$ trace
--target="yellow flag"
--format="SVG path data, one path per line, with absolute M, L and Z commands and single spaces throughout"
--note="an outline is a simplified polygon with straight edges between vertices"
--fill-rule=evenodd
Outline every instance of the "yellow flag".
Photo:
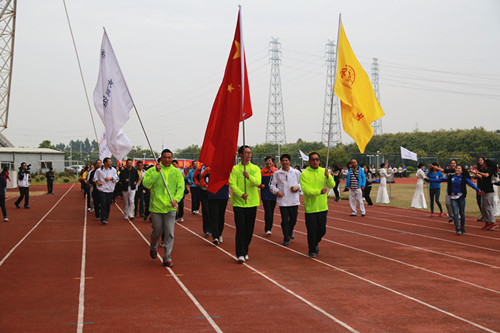
M 341 107 L 342 119 L 344 131 L 354 139 L 361 153 L 363 153 L 374 132 L 371 123 L 385 115 L 377 100 L 369 78 L 357 60 L 352 50 L 346 37 L 342 23 L 341 22 L 340 28 L 338 44 L 337 67 L 336 80 L 334 88 L 334 92 L 341 102 Z

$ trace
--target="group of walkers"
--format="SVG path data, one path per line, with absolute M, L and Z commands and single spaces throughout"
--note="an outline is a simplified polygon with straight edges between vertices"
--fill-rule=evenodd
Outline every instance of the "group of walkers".
M 454 222 L 457 235 L 465 235 L 465 206 L 468 186 L 476 191 L 476 200 L 482 216 L 477 220 L 485 223 L 482 230 L 493 230 L 498 227 L 495 218 L 496 210 L 499 205 L 498 200 L 498 190 L 495 185 L 499 186 L 498 173 L 498 166 L 493 160 L 480 157 L 477 161 L 477 165 L 469 170 L 462 166 L 457 164 L 457 160 L 451 160 L 450 165 L 446 168 L 442 168 L 435 162 L 429 165 L 427 174 L 424 170 L 426 166 L 420 162 L 417 167 L 417 185 L 411 205 L 411 207 L 418 208 L 427 208 L 424 192 L 424 181 L 429 182 L 429 189 L 431 217 L 435 216 L 434 211 L 434 201 L 440 211 L 438 215 L 443 217 L 444 214 L 442 206 L 439 200 L 441 187 L 439 183 L 446 182 L 447 186 L 445 201 L 450 223 Z M 477 186 L 472 182 L 471 177 L 477 180 Z
M 309 165 L 306 169 L 292 168 L 290 154 L 280 155 L 280 168 L 275 167 L 273 156 L 265 157 L 265 167 L 261 169 L 252 162 L 252 149 L 248 146 L 241 146 L 238 151 L 241 162 L 234 166 L 227 182 L 215 193 L 208 191 L 211 169 L 194 160 L 189 170 L 180 168 L 171 151 L 164 148 L 156 165 L 145 166 L 140 160 L 134 168 L 132 159 L 128 159 L 123 167 L 114 168 L 110 158 L 105 158 L 84 169 L 80 175 L 84 195 L 87 199 L 88 210 L 104 225 L 108 224 L 111 206 L 118 196 L 122 198 L 124 219 L 129 221 L 139 216 L 152 224 L 150 251 L 151 258 L 158 258 L 158 247 L 164 247 L 163 266 L 173 267 L 172 254 L 175 222 L 184 222 L 184 196 L 191 192 L 191 214 L 198 214 L 201 206 L 202 228 L 205 237 L 211 237 L 214 245 L 222 244 L 227 202 L 231 201 L 236 229 L 235 250 L 238 264 L 249 260 L 249 248 L 254 231 L 257 209 L 262 199 L 264 211 L 264 232 L 268 237 L 272 234 L 275 206 L 279 206 L 284 246 L 288 246 L 293 239 L 301 193 L 303 196 L 307 234 L 308 254 L 311 258 L 316 258 L 319 252 L 319 245 L 325 233 L 328 210 L 327 196 L 331 188 L 335 192 L 336 201 L 340 200 L 339 186 L 342 169 L 336 162 L 331 169 L 320 168 L 320 156 L 316 151 L 309 154 Z M 465 201 L 468 186 L 475 190 L 477 203 L 481 211 L 481 217 L 477 220 L 484 222 L 483 230 L 492 230 L 498 227 L 495 219 L 498 197 L 496 185 L 500 185 L 497 166 L 491 159 L 478 158 L 477 167 L 467 170 L 452 159 L 448 168 L 443 168 L 436 163 L 429 165 L 426 173 L 424 164 L 419 164 L 416 175 L 417 185 L 411 206 L 417 208 L 427 208 L 424 192 L 424 181 L 429 183 L 431 216 L 435 216 L 434 201 L 439 209 L 439 217 L 444 215 L 440 199 L 440 183 L 447 182 L 445 205 L 448 210 L 449 222 L 454 222 L 457 235 L 465 235 Z M 365 201 L 368 206 L 374 206 L 369 194 L 373 183 L 380 182 L 376 203 L 388 203 L 387 182 L 393 171 L 381 163 L 379 171 L 379 181 L 369 167 L 352 159 L 347 166 L 345 191 L 348 191 L 351 216 L 366 216 Z M 25 208 L 29 208 L 29 169 L 24 162 L 20 168 L 18 180 L 20 196 L 15 203 L 17 209 L 24 198 Z M 5 205 L 5 191 L 8 174 L 5 169 L 0 176 L 0 203 L 5 221 L 8 221 Z M 53 169 L 46 173 L 48 194 L 53 194 Z M 469 173 L 477 180 L 477 186 L 472 182 Z

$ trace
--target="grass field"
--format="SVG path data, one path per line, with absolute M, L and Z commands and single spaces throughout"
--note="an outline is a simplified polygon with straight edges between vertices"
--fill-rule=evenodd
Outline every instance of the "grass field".
M 387 184 L 391 203 L 387 205 L 404 208 L 410 208 L 411 203 L 414 193 L 416 184 Z M 465 212 L 467 216 L 480 216 L 480 211 L 477 205 L 475 191 L 468 187 L 468 191 L 466 199 L 466 207 Z M 430 211 L 430 204 L 428 186 L 426 183 L 424 186 L 424 192 L 426 195 L 427 209 L 417 209 L 423 211 Z M 445 198 L 446 184 L 441 190 L 440 201 L 443 207 L 443 212 L 447 213 L 445 205 Z M 373 184 L 373 185 L 370 197 L 374 203 L 377 195 L 379 184 Z M 342 200 L 348 200 L 348 192 L 341 192 L 341 196 Z M 439 212 L 439 208 L 435 205 L 435 212 Z M 342 184 L 342 190 L 344 185 Z

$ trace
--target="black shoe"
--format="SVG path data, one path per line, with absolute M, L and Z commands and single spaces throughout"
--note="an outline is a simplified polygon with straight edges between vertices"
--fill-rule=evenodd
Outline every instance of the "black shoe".
M 283 244 L 283 246 L 288 246 L 290 243 L 290 241 L 284 241 Z
M 107 220 L 102 220 L 104 221 L 101 221 L 103 225 L 104 223 L 104 225 L 108 224 L 108 221 Z
M 312 258 L 316 258 L 317 257 L 316 253 L 312 252 L 313 253 L 309 253 L 309 257 Z
M 157 251 L 155 250 L 150 249 L 150 255 L 152 259 L 156 259 L 157 257 Z
M 220 244 L 219 243 L 219 239 L 217 238 L 216 238 L 213 240 L 213 244 L 216 245 Z
M 24 206 L 24 209 L 30 209 L 30 207 L 28 206 Z
M 450 218 L 448 222 L 449 223 L 453 222 L 453 218 Z
M 361 214 L 362 218 L 363 217 L 367 214 Z
M 172 261 L 170 260 L 163 262 L 162 266 L 163 265 L 165 267 L 173 267 L 174 265 Z
M 319 254 L 320 250 L 319 251 L 319 246 L 316 246 L 315 251 L 316 254 Z
M 290 236 L 290 240 L 291 238 L 293 241 L 294 237 L 294 233 L 292 232 Z
M 19 204 L 15 203 L 14 203 L 16 207 L 16 208 L 20 209 L 20 208 Z

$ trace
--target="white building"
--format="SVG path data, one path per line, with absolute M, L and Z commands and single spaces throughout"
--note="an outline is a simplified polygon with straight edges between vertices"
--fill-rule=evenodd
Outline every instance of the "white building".
M 1 169 L 8 167 L 9 172 L 18 170 L 22 162 L 29 164 L 31 164 L 30 171 L 33 174 L 43 173 L 47 172 L 49 168 L 53 168 L 55 172 L 63 172 L 65 167 L 64 160 L 64 152 L 46 148 L 26 148 L 4 147 L 0 147 L 0 157 Z

